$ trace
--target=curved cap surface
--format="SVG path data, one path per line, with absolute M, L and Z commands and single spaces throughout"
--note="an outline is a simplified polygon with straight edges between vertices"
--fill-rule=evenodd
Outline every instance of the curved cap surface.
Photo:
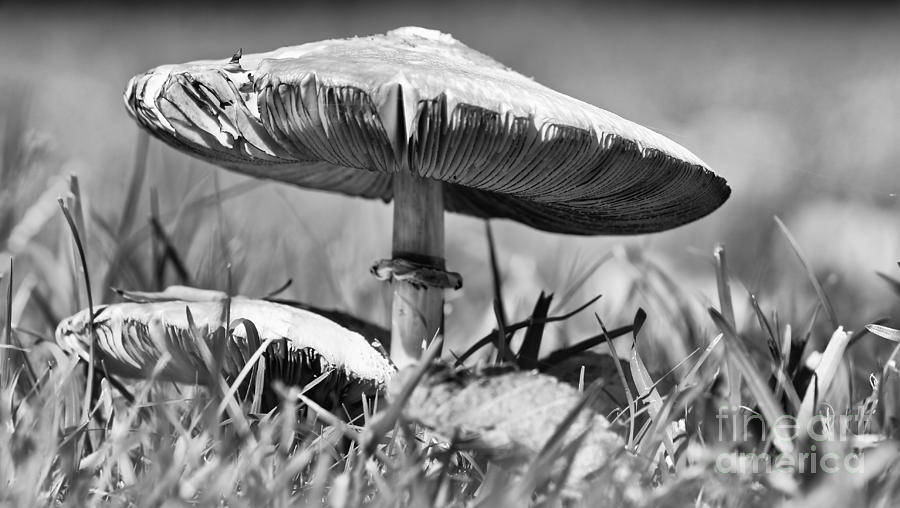
M 334 372 L 351 391 L 381 389 L 393 375 L 395 368 L 361 336 L 316 313 L 267 301 L 235 296 L 227 300 L 214 299 L 217 292 L 193 290 L 200 298 L 118 303 L 96 307 L 93 319 L 87 308 L 61 321 L 56 330 L 57 343 L 87 360 L 92 336 L 89 324 L 93 322 L 96 338 L 96 353 L 109 373 L 130 378 L 143 378 L 161 365 L 160 379 L 184 383 L 208 383 L 214 381 L 204 378 L 205 359 L 198 341 L 215 342 L 215 329 L 222 327 L 225 314 L 230 316 L 234 329 L 224 349 L 221 375 L 230 380 L 235 378 L 263 342 L 271 341 L 263 354 L 267 360 L 266 375 L 302 386 L 324 373 Z M 253 332 L 248 331 L 248 323 L 252 323 Z
M 222 60 L 162 66 L 132 78 L 124 95 L 128 111 L 147 129 L 171 145 L 226 168 L 257 177 L 282 181 L 309 188 L 391 201 L 393 173 L 403 171 L 444 182 L 446 210 L 479 217 L 508 218 L 541 230 L 571 234 L 633 234 L 667 230 L 700 218 L 720 206 L 731 192 L 726 183 L 689 151 L 665 137 L 614 114 L 549 89 L 440 32 L 407 26 L 381 35 L 316 42 Z

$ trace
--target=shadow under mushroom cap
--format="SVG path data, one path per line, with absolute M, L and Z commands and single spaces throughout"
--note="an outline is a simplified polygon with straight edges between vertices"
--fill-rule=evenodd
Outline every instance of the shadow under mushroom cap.
M 606 111 L 551 90 L 440 32 L 409 27 L 370 37 L 322 41 L 242 57 L 236 63 L 227 59 L 158 67 L 130 80 L 124 97 L 128 110 L 144 127 L 174 147 L 237 172 L 311 188 L 391 201 L 393 173 L 404 171 L 445 182 L 445 209 L 473 216 L 507 218 L 546 231 L 573 234 L 632 234 L 666 230 L 695 220 L 718 208 L 731 193 L 724 179 L 712 173 L 699 158 L 667 138 Z

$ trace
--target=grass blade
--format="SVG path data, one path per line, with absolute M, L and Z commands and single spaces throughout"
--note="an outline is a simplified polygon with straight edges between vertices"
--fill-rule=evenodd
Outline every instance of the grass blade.
M 91 337 L 89 352 L 88 372 L 86 381 L 87 385 L 83 405 L 83 413 L 82 417 L 84 422 L 88 422 L 90 418 L 90 405 L 93 388 L 96 335 L 93 322 L 94 310 L 89 274 L 84 247 L 79 232 L 76 222 L 62 198 L 61 197 L 58 201 L 72 234 L 76 250 L 81 263 L 81 270 L 83 275 L 90 317 L 89 326 Z
M 815 290 L 819 300 L 829 320 L 832 329 L 837 329 L 840 325 L 833 307 L 824 289 L 814 271 L 812 266 L 802 251 L 798 243 L 789 230 L 779 217 L 775 216 L 774 219 L 800 261 L 807 273 L 809 279 Z
M 726 343 L 725 351 L 730 363 L 740 370 L 747 385 L 767 423 L 774 439 L 773 443 L 783 453 L 787 453 L 793 450 L 793 443 L 784 436 L 774 430 L 774 425 L 778 418 L 783 416 L 783 412 L 766 383 L 760 375 L 758 367 L 752 362 L 742 341 L 734 329 L 716 309 L 709 307 L 708 312 L 725 337 Z
M 690 371 L 682 378 L 678 385 L 678 389 L 684 389 L 693 383 L 701 367 L 706 361 L 721 341 L 723 337 L 722 332 L 713 339 L 692 367 Z
M 247 361 L 240 372 L 233 381 L 225 394 L 216 411 L 216 415 L 220 415 L 226 410 L 226 399 L 232 399 L 245 379 L 256 366 L 258 361 L 269 347 L 276 340 L 273 336 L 268 338 L 260 344 L 258 332 L 254 323 L 246 319 L 241 318 L 236 320 L 229 328 L 229 333 L 233 333 L 237 326 L 244 326 L 248 337 L 248 343 L 253 344 L 259 344 Z
M 495 340 L 494 345 L 497 353 L 495 363 L 509 362 L 514 363 L 515 360 L 508 349 L 509 345 L 505 328 L 505 321 L 503 317 L 502 302 L 498 299 L 494 299 L 493 304 L 493 308 L 498 327 L 498 332 L 495 336 Z
M 716 263 L 716 274 L 718 294 L 721 314 L 730 323 L 735 327 L 735 319 L 733 307 L 732 296 L 728 276 L 725 249 L 723 245 L 719 244 L 714 248 L 714 256 Z
M 896 342 L 900 342 L 900 330 L 877 324 L 868 324 L 865 328 L 870 332 L 880 337 Z
M 751 305 L 756 315 L 760 327 L 765 334 L 768 349 L 774 361 L 780 364 L 782 361 L 782 350 L 779 344 L 779 342 L 772 327 L 758 303 L 756 296 L 751 294 L 750 297 Z
M 842 327 L 838 327 L 834 332 L 827 345 L 810 384 L 807 388 L 797 415 L 797 428 L 803 430 L 808 430 L 808 424 L 816 409 L 818 399 L 826 393 L 832 382 L 844 357 L 845 352 L 852 335 L 844 331 Z
M 632 451 L 634 447 L 635 402 L 623 369 L 613 346 L 612 339 L 599 315 L 595 313 L 595 317 L 599 325 L 609 347 L 614 360 L 614 364 L 620 379 L 622 383 L 628 405 L 628 410 L 630 415 L 629 422 L 629 432 L 626 447 Z M 633 351 L 634 344 L 633 339 L 631 342 Z
M 535 304 L 531 317 L 532 323 L 527 328 L 520 348 L 517 357 L 519 366 L 524 369 L 529 369 L 537 367 L 543 335 L 545 323 L 549 309 L 553 299 L 553 294 L 547 295 L 543 292 L 541 292 Z
M 14 282 L 13 259 L 10 258 L 8 277 L 6 315 L 4 330 L 4 339 L 0 344 L 0 390 L 4 389 L 13 378 L 15 382 L 15 389 L 17 394 L 24 399 L 26 394 L 31 393 L 38 383 L 38 379 L 22 344 L 18 339 L 17 333 L 13 326 L 13 292 Z M 3 350 L 8 348 L 8 352 Z
M 649 372 L 638 351 L 636 346 L 638 334 L 646 318 L 646 313 L 640 308 L 634 318 L 633 332 L 634 340 L 629 360 L 632 377 L 640 399 L 645 399 L 651 420 L 657 419 L 663 406 L 663 401 Z M 674 463 L 675 457 L 675 449 L 674 442 L 676 435 L 676 430 L 671 426 L 667 426 L 665 431 L 664 444 Z M 628 443 L 633 446 L 632 442 Z
M 3 339 L 0 343 L 0 393 L 4 393 L 10 381 L 12 370 L 8 364 L 11 361 L 7 354 L 7 349 L 11 349 L 11 332 L 12 328 L 11 324 L 12 300 L 12 276 L 10 271 L 8 284 L 9 288 L 7 295 L 6 316 L 6 321 L 4 324 L 4 330 Z M 0 274 L 0 281 L 3 277 L 3 274 Z M 12 261 L 9 262 L 12 266 Z
M 65 198 L 66 207 L 69 213 L 67 220 L 74 231 L 78 231 L 80 236 L 87 238 L 87 233 L 85 227 L 79 181 L 76 175 L 70 175 L 68 181 L 69 191 Z M 79 265 L 78 261 L 80 254 L 76 244 L 75 248 L 71 249 L 72 255 L 73 266 L 71 291 L 77 308 L 83 307 L 81 294 L 79 288 L 78 272 L 82 271 L 82 278 L 84 275 L 84 265 Z
M 610 352 L 617 351 L 621 347 L 616 339 L 633 332 L 633 325 L 628 325 L 613 330 L 606 333 L 601 333 L 587 339 L 580 341 L 573 345 L 563 349 L 556 350 L 540 361 L 542 370 L 551 367 L 571 357 L 588 350 L 598 345 L 614 341 L 609 346 Z
M 186 266 L 174 245 L 172 240 L 166 232 L 162 225 L 155 216 L 151 216 L 150 221 L 155 246 L 161 245 L 161 250 L 158 246 L 154 249 L 160 249 L 161 253 L 157 251 L 156 263 L 154 265 L 154 276 L 158 286 L 162 286 L 165 278 L 165 269 L 168 264 L 171 263 L 181 284 L 186 285 L 190 285 L 190 276 Z
M 502 286 L 501 275 L 497 259 L 496 248 L 491 226 L 489 220 L 485 220 L 485 233 L 488 247 L 492 277 L 492 286 L 495 302 L 495 312 L 497 315 L 499 326 L 504 329 L 507 327 L 507 316 L 502 294 Z
M 720 308 L 723 318 L 730 324 L 732 328 L 737 329 L 734 313 L 731 290 L 728 276 L 726 258 L 724 246 L 720 244 L 714 248 L 714 256 L 716 263 L 716 268 L 717 290 L 720 303 Z M 728 381 L 728 399 L 731 407 L 740 407 L 741 395 L 742 376 L 740 370 L 735 368 L 726 361 L 723 368 L 725 372 L 725 376 Z

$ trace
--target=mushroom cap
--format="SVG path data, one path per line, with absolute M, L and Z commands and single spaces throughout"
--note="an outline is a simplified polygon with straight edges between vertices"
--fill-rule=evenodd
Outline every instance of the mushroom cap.
M 316 313 L 271 302 L 235 296 L 229 300 L 174 300 L 111 304 L 95 308 L 93 322 L 97 337 L 96 348 L 97 360 L 109 373 L 130 378 L 146 378 L 157 369 L 160 379 L 174 382 L 208 384 L 214 380 L 206 378 L 207 363 L 197 341 L 204 340 L 208 345 L 216 340 L 215 330 L 223 326 L 226 304 L 233 329 L 231 339 L 225 346 L 220 375 L 230 381 L 238 375 L 259 346 L 268 339 L 274 339 L 263 354 L 267 364 L 265 371 L 268 379 L 279 379 L 289 384 L 302 385 L 333 369 L 336 387 L 323 382 L 355 403 L 360 392 L 372 392 L 382 389 L 395 371 L 391 363 L 359 335 Z M 86 309 L 60 322 L 56 331 L 56 340 L 60 345 L 87 360 L 91 336 L 89 332 L 90 312 Z M 188 322 L 188 309 L 200 338 L 194 334 Z M 246 321 L 252 322 L 257 334 L 249 333 Z
M 172 146 L 224 167 L 253 176 L 368 198 L 392 200 L 392 174 L 402 171 L 444 182 L 445 209 L 482 218 L 508 218 L 545 231 L 573 234 L 634 234 L 665 230 L 696 220 L 722 205 L 731 189 L 695 155 L 667 138 L 609 112 L 547 88 L 440 32 L 407 26 L 381 35 L 316 42 L 230 59 L 161 66 L 131 79 L 124 96 L 128 110 L 143 126 Z

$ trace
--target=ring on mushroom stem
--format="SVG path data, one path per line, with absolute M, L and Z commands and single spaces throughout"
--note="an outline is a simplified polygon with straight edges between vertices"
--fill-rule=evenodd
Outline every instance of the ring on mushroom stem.
M 227 59 L 158 67 L 131 79 L 124 96 L 127 108 L 143 127 L 174 147 L 243 174 L 349 195 L 394 202 L 393 259 L 412 261 L 438 271 L 444 271 L 444 210 L 485 218 L 508 218 L 544 231 L 579 235 L 651 233 L 676 227 L 705 216 L 724 203 L 730 193 L 727 183 L 691 152 L 659 134 L 605 111 L 547 88 L 440 32 L 407 26 L 382 35 L 315 42 L 259 54 L 240 55 L 239 66 Z M 392 359 L 402 368 L 420 356 L 422 344 L 443 326 L 441 288 L 419 289 L 393 276 Z
M 419 263 L 403 258 L 395 258 L 393 259 L 383 259 L 376 262 L 370 269 L 371 274 L 380 280 L 390 282 L 395 280 L 405 282 L 417 289 L 424 289 L 429 287 L 443 289 L 461 289 L 463 280 L 459 273 L 447 271 L 436 267 L 437 263 L 433 261 L 426 263 Z

